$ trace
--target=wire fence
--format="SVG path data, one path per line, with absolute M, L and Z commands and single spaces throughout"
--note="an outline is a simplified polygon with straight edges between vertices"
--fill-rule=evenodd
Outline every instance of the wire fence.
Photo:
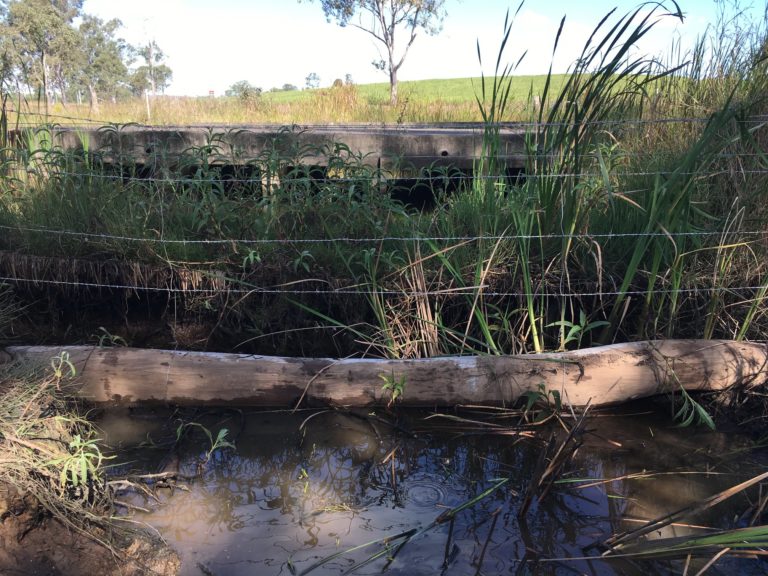
M 364 175 L 348 177 L 303 175 L 299 176 L 291 176 L 289 171 L 288 175 L 274 175 L 274 185 L 323 183 L 346 184 L 377 183 L 389 180 L 395 182 L 402 180 L 410 183 L 414 180 L 422 184 L 470 184 L 474 182 L 496 182 L 510 177 L 502 174 L 494 175 L 404 175 L 396 176 Z M 143 176 L 83 172 L 53 171 L 48 176 L 75 178 L 83 180 L 88 179 L 103 180 L 126 183 L 134 182 L 143 183 L 154 183 L 159 185 L 207 183 L 214 184 L 245 184 L 261 186 L 268 183 L 259 175 L 250 178 L 224 177 L 209 175 L 170 176 L 162 174 Z M 731 171 L 723 169 L 719 171 L 711 171 L 704 174 L 700 172 L 672 170 L 646 171 L 632 171 L 613 173 L 609 178 L 646 178 L 658 176 L 695 176 L 703 178 L 727 174 L 737 176 L 768 174 L 768 169 L 742 169 Z M 603 182 L 606 178 L 606 174 L 601 172 L 523 173 L 511 177 L 525 180 L 593 179 Z
M 675 231 L 653 232 L 654 231 L 580 234 L 522 234 L 512 233 L 500 235 L 415 236 L 338 237 L 324 238 L 238 238 L 216 239 L 171 239 L 160 237 L 142 237 L 83 232 L 71 230 L 18 226 L 0 225 L 0 230 L 26 232 L 37 234 L 57 236 L 69 236 L 82 239 L 127 242 L 135 242 L 164 245 L 202 245 L 265 244 L 283 245 L 353 243 L 367 244 L 386 242 L 458 242 L 485 241 L 496 242 L 506 240 L 539 240 L 558 239 L 577 240 L 582 239 L 665 238 L 704 237 L 714 238 L 731 237 L 735 236 L 739 237 L 759 239 L 768 239 L 768 230 L 759 231 L 755 230 Z
M 480 294 L 488 298 L 547 298 L 570 299 L 621 296 L 627 297 L 657 295 L 683 295 L 702 294 L 707 295 L 729 293 L 734 295 L 745 294 L 758 294 L 766 291 L 766 285 L 743 286 L 715 286 L 691 288 L 634 290 L 623 290 L 560 291 L 544 290 L 534 292 L 518 291 L 495 291 L 483 285 L 457 288 L 430 290 L 404 290 L 370 289 L 347 287 L 330 289 L 326 288 L 304 289 L 285 287 L 241 287 L 221 285 L 221 279 L 217 279 L 219 286 L 208 288 L 161 286 L 151 286 L 136 284 L 40 279 L 11 276 L 0 276 L 0 282 L 29 284 L 35 286 L 65 286 L 81 289 L 115 290 L 135 292 L 159 292 L 171 294 L 192 294 L 215 295 L 224 293 L 236 295 L 262 295 L 295 296 L 302 295 L 384 297 L 388 296 L 399 297 L 476 296 Z
M 104 126 L 167 130 L 176 127 L 154 124 L 147 124 L 131 121 L 120 122 L 112 120 L 91 118 L 86 116 L 77 116 L 29 111 L 19 111 L 9 106 L 6 111 L 11 114 L 17 114 L 19 118 L 30 117 L 40 118 L 35 122 L 26 122 L 21 125 L 28 127 L 39 127 L 52 124 L 50 119 L 67 120 L 89 124 L 96 124 Z M 414 122 L 393 124 L 369 123 L 321 123 L 304 125 L 309 129 L 341 130 L 374 127 L 386 128 L 390 130 L 407 130 L 416 127 L 431 129 L 443 127 L 447 129 L 472 127 L 481 133 L 486 127 L 482 122 L 462 122 L 422 123 Z M 579 122 L 580 126 L 614 126 L 694 123 L 707 123 L 711 118 L 698 116 L 685 116 L 681 117 L 655 117 L 594 120 Z M 490 128 L 532 128 L 573 126 L 573 123 L 559 122 L 515 121 L 492 123 Z M 753 115 L 746 117 L 733 119 L 735 123 L 754 126 L 768 121 L 768 115 Z M 241 126 L 224 123 L 209 123 L 203 126 L 209 128 L 219 128 L 226 127 L 228 131 L 240 130 L 248 125 Z M 281 124 L 263 123 L 255 126 L 264 126 L 279 127 Z M 292 125 L 301 127 L 302 123 Z
M 577 285 L 561 280 L 559 288 L 545 287 L 535 292 L 496 290 L 487 285 L 431 290 L 399 290 L 354 286 L 327 288 L 328 282 L 314 279 L 298 280 L 289 285 L 262 287 L 245 286 L 237 280 L 211 276 L 211 287 L 142 285 L 138 283 L 97 282 L 68 279 L 37 278 L 23 274 L 5 274 L 0 281 L 31 286 L 55 286 L 82 289 L 119 290 L 138 292 L 164 292 L 170 294 L 212 294 L 220 290 L 245 296 L 255 294 L 290 296 L 307 295 L 389 297 L 477 296 L 505 298 L 588 298 L 675 295 L 703 295 L 728 294 L 748 302 L 753 298 L 766 296 L 766 285 L 750 283 L 733 286 L 714 281 L 712 286 L 670 288 L 665 286 L 619 290 L 594 289 L 596 281 L 580 290 L 570 290 Z M 562 240 L 607 241 L 624 239 L 679 238 L 712 239 L 732 243 L 753 243 L 768 240 L 768 230 L 738 230 L 725 227 L 719 230 L 618 232 L 586 234 L 572 233 L 477 235 L 429 235 L 292 238 L 166 238 L 161 228 L 157 238 L 30 226 L 1 224 L 0 229 L 9 237 L 13 233 L 65 238 L 90 242 L 122 242 L 158 245 L 210 245 L 297 246 L 331 244 L 374 245 L 384 243 L 451 243 Z M 727 151 L 712 155 L 712 161 L 731 160 L 757 162 L 758 166 L 739 166 L 737 170 L 718 169 L 715 164 L 706 171 L 666 170 L 639 170 L 615 166 L 609 174 L 598 166 L 593 170 L 575 172 L 549 171 L 545 162 L 559 159 L 559 154 L 533 154 L 527 159 L 542 163 L 541 171 L 520 175 L 527 180 L 546 179 L 594 179 L 691 177 L 710 178 L 721 175 L 738 176 L 763 176 L 768 174 L 768 157 L 760 150 L 744 153 Z M 100 166 L 80 171 L 60 168 L 55 161 L 43 164 L 44 176 L 56 178 L 187 185 L 194 183 L 264 185 L 265 180 L 257 164 L 243 164 L 243 170 L 252 169 L 256 173 L 246 178 L 235 175 L 223 176 L 215 170 L 198 170 L 192 177 L 161 170 L 144 177 L 130 174 L 99 172 Z M 322 174 L 318 177 L 295 167 L 280 174 L 278 178 L 280 185 L 324 181 L 339 183 L 382 182 L 382 172 L 337 176 Z M 495 182 L 508 175 L 428 171 L 417 175 L 416 182 L 424 184 L 444 184 L 448 181 L 458 185 L 487 181 Z M 636 126 L 698 124 L 708 122 L 707 118 L 685 117 L 681 118 L 652 118 L 590 121 L 583 125 L 612 126 Z M 535 130 L 573 126 L 565 123 L 544 124 L 520 122 L 500 124 L 493 128 Z M 315 125 L 305 129 L 335 133 L 366 128 L 358 125 Z M 619 153 L 616 158 L 619 162 L 653 157 L 654 151 Z M 447 124 L 445 130 L 458 129 L 478 134 L 486 128 L 478 124 Z M 736 120 L 739 124 L 754 128 L 768 123 L 768 115 Z M 101 120 L 61 115 L 48 115 L 46 121 L 52 118 L 104 125 Z M 190 155 L 178 154 L 144 154 L 157 159 L 159 164 Z M 598 161 L 602 159 L 598 153 L 591 152 L 577 155 L 574 160 Z M 130 130 L 173 130 L 173 128 L 131 125 Z M 480 163 L 481 155 L 448 156 L 446 162 L 458 157 Z M 210 157 L 216 146 L 196 148 L 200 156 Z M 305 159 L 314 160 L 319 149 L 304 149 Z M 413 154 L 408 160 L 432 159 L 435 155 Z M 219 162 L 242 159 L 212 154 Z M 406 125 L 392 129 L 397 133 L 415 129 Z M 121 127 L 115 124 L 108 128 L 119 135 Z M 624 195 L 631 196 L 637 190 L 623 190 Z M 306 283 L 316 283 L 322 285 L 306 289 Z M 235 133 L 239 128 L 230 127 L 225 133 Z M 279 160 L 284 164 L 297 158 Z M 32 172 L 35 166 L 29 165 L 25 169 Z M 323 149 L 327 156 L 332 149 Z

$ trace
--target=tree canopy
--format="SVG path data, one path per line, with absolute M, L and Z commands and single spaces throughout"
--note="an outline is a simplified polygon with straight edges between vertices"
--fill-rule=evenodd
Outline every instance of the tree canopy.
M 120 97 L 134 92 L 163 90 L 170 81 L 173 72 L 164 62 L 162 51 L 154 41 L 146 46 L 135 48 L 117 36 L 122 23 L 116 18 L 107 22 L 83 12 L 83 0 L 0 0 L 0 82 L 4 91 L 39 95 L 47 104 L 49 98 L 56 98 L 64 102 L 87 94 L 92 108 L 97 108 L 100 99 Z
M 445 14 L 444 6 L 445 0 L 318 0 L 328 21 L 334 20 L 342 27 L 349 25 L 364 31 L 369 34 L 384 46 L 386 52 L 383 58 L 372 61 L 375 67 L 388 73 L 390 85 L 390 101 L 393 106 L 397 103 L 398 72 L 404 62 L 406 57 L 420 30 L 432 35 L 440 32 Z M 399 41 L 401 32 L 405 34 L 404 46 Z

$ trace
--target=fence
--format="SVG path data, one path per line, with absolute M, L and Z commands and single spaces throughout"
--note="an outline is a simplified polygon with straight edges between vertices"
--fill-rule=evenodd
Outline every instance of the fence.
M 303 188 L 301 195 L 227 198 L 220 185 L 263 185 L 263 174 L 222 176 L 218 166 L 204 161 L 212 156 L 226 162 L 226 154 L 212 154 L 226 137 L 212 133 L 212 147 L 175 157 L 176 164 L 196 167 L 189 175 L 171 169 L 145 176 L 105 172 L 100 164 L 79 163 L 65 152 L 50 147 L 27 151 L 21 162 L 6 164 L 8 187 L 22 197 L 31 187 L 69 191 L 58 195 L 62 214 L 47 215 L 48 226 L 17 217 L 7 210 L 0 218 L 6 253 L 0 265 L 0 282 L 27 288 L 165 293 L 168 297 L 231 295 L 243 300 L 253 295 L 293 298 L 309 296 L 395 301 L 406 308 L 414 300 L 426 301 L 434 313 L 445 299 L 464 298 L 471 318 L 481 303 L 510 301 L 521 334 L 559 323 L 560 328 L 574 326 L 575 308 L 589 300 L 603 307 L 594 317 L 620 324 L 625 317 L 673 314 L 663 322 L 694 320 L 705 322 L 708 335 L 729 333 L 760 339 L 768 335 L 765 307 L 768 279 L 764 256 L 768 245 L 767 215 L 759 207 L 768 161 L 758 142 L 726 142 L 716 150 L 678 165 L 656 149 L 610 147 L 611 139 L 580 152 L 551 151 L 528 151 L 528 171 L 514 179 L 503 173 L 483 173 L 489 158 L 473 157 L 476 172 L 424 171 L 413 183 L 437 189 L 449 182 L 456 190 L 433 215 L 396 210 L 402 234 L 387 233 L 387 226 L 356 226 L 345 192 L 362 188 L 378 191 L 389 176 L 375 169 L 354 171 L 354 164 L 320 176 L 301 171 L 290 157 L 275 160 L 285 168 L 273 185 L 280 189 Z M 99 194 L 130 195 L 135 202 L 144 191 L 151 234 L 118 233 L 116 224 L 91 226 L 78 218 L 87 212 L 85 198 L 109 216 L 109 204 L 100 205 Z M 120 254 L 151 254 L 149 265 L 169 271 L 156 282 L 101 281 L 79 265 L 102 252 L 120 260 Z M 707 122 L 699 117 L 588 122 L 598 128 L 677 130 L 680 125 L 697 137 Z M 335 207 L 348 220 L 318 234 L 318 227 L 285 224 L 280 218 L 331 220 Z M 235 235 L 230 228 L 205 227 L 209 215 L 219 210 L 252 234 Z M 171 226 L 181 195 L 190 196 L 183 209 L 193 211 L 197 229 Z M 464 223 L 448 221 L 461 210 L 494 231 L 458 234 Z M 697 187 L 719 202 L 718 212 L 705 217 L 699 214 Z M 269 252 L 273 281 L 259 281 L 259 258 Z M 759 136 L 765 116 L 734 121 Z M 375 271 L 365 257 L 378 261 L 398 253 L 398 263 Z M 175 260 L 169 251 L 211 250 L 187 261 Z M 315 266 L 321 250 L 327 260 L 335 254 L 347 264 Z M 174 273 L 192 269 L 202 280 L 185 284 Z M 562 125 L 514 124 L 538 132 Z M 248 218 L 269 223 L 269 230 L 248 224 Z M 40 259 L 39 265 L 19 263 L 26 256 Z M 600 205 L 585 221 L 578 203 L 585 203 L 582 213 Z M 49 246 L 44 254 L 27 249 L 31 246 Z M 44 258 L 57 259 L 54 275 Z M 411 321 L 431 322 L 421 311 Z M 484 201 L 473 207 L 462 195 Z M 68 246 L 85 255 L 67 256 Z M 742 182 L 745 190 L 734 191 L 735 182 Z M 366 211 L 358 197 L 355 210 Z M 347 224 L 356 234 L 343 234 Z M 280 266 L 292 273 L 281 276 Z

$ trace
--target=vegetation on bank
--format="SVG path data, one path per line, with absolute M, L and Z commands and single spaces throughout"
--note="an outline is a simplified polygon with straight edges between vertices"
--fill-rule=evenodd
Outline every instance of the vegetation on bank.
M 655 22 L 643 10 L 603 23 L 567 77 L 547 77 L 519 114 L 539 126 L 528 133 L 525 178 L 508 174 L 498 156 L 497 122 L 512 118 L 519 103 L 503 46 L 496 75 L 475 81 L 475 113 L 485 123 L 484 152 L 469 175 L 436 168 L 421 174 L 421 182 L 435 197 L 435 206 L 423 211 L 390 197 L 398 177 L 370 166 L 341 143 L 330 143 L 320 151 L 331 156 L 331 170 L 319 177 L 301 166 L 319 150 L 299 149 L 247 159 L 240 171 L 224 172 L 238 152 L 228 144 L 226 131 L 212 131 L 210 142 L 169 163 L 159 154 L 150 171 L 122 157 L 116 165 L 111 150 L 66 151 L 51 143 L 49 126 L 30 127 L 17 142 L 9 140 L 7 113 L 1 119 L 5 146 L 0 150 L 0 330 L 2 339 L 142 345 L 311 356 L 372 356 L 411 358 L 456 354 L 503 354 L 565 349 L 626 340 L 687 337 L 765 340 L 768 334 L 768 278 L 764 101 L 767 85 L 764 28 L 754 29 L 747 38 L 722 33 L 712 53 L 703 45 L 685 64 L 666 66 L 632 55 L 631 47 Z M 109 527 L 101 522 L 111 506 L 102 475 L 104 462 L 92 428 L 60 394 L 69 365 L 61 356 L 42 379 L 0 373 L 0 448 L 0 475 L 79 531 Z M 745 534 L 740 532 L 684 543 L 711 552 L 743 543 Z M 662 542 L 662 548 L 628 548 L 628 554 L 682 554 L 678 542 Z M 384 383 L 394 395 L 406 385 L 393 377 Z M 746 535 L 762 546 L 763 528 Z M 337 94 L 354 94 L 362 88 L 339 87 Z
M 479 122 L 482 118 L 475 97 L 481 85 L 481 78 L 459 78 L 399 82 L 399 104 L 393 106 L 389 104 L 388 84 L 342 84 L 327 88 L 265 92 L 245 92 L 236 96 L 210 97 L 189 97 L 157 96 L 150 99 L 149 112 L 145 98 L 125 99 L 103 103 L 96 112 L 85 104 L 52 105 L 48 120 L 57 124 L 118 123 L 134 122 L 153 125 L 228 124 L 271 124 L 282 125 L 305 124 L 384 123 L 388 124 L 411 123 Z M 515 76 L 511 79 L 510 106 L 503 121 L 528 121 L 533 110 L 529 104 L 529 95 L 540 93 L 547 81 L 547 75 Z M 21 103 L 21 115 L 11 114 L 9 119 L 12 126 L 18 121 L 23 125 L 38 125 L 45 122 L 45 115 L 36 103 Z M 556 89 L 563 85 L 568 76 L 561 74 L 550 77 L 551 85 Z M 15 101 L 12 109 L 19 108 Z
M 0 363 L 0 534 L 3 544 L 0 554 L 0 572 L 13 572 L 21 566 L 29 572 L 71 574 L 87 572 L 103 574 L 119 573 L 129 575 L 178 573 L 179 559 L 154 537 L 135 529 L 130 522 L 117 520 L 116 488 L 106 475 L 110 458 L 104 454 L 98 430 L 86 416 L 85 410 L 70 397 L 73 369 L 64 353 L 52 359 L 49 366 L 35 366 L 3 357 Z M 0 298 L 0 309 L 6 303 Z
M 632 48 L 654 25 L 655 8 L 604 19 L 567 76 L 547 78 L 530 102 L 526 167 L 524 179 L 509 175 L 498 159 L 496 130 L 518 105 L 506 41 L 498 56 L 495 74 L 475 81 L 476 110 L 485 125 L 484 150 L 470 175 L 439 168 L 423 172 L 417 184 L 435 196 L 435 207 L 424 211 L 391 199 L 393 189 L 403 184 L 396 175 L 370 166 L 341 143 L 278 154 L 279 145 L 257 158 L 238 158 L 224 131 L 212 130 L 209 143 L 169 162 L 161 150 L 147 168 L 122 157 L 115 165 L 112 150 L 65 151 L 56 147 L 46 126 L 26 131 L 23 140 L 3 148 L 0 256 L 3 276 L 22 306 L 35 302 L 35 313 L 26 308 L 28 322 L 46 322 L 59 339 L 98 341 L 102 330 L 128 343 L 301 355 L 371 355 L 407 358 L 454 354 L 496 354 L 563 349 L 626 340 L 685 337 L 765 339 L 767 323 L 765 300 L 767 293 L 764 129 L 761 119 L 766 80 L 762 28 L 753 28 L 747 38 L 721 31 L 714 51 L 706 42 L 679 64 L 666 66 L 633 54 Z M 320 177 L 303 166 L 314 154 L 329 155 L 331 168 Z M 139 329 L 149 321 L 157 326 L 153 335 Z M 222 165 L 243 165 L 233 173 L 222 172 Z M 506 39 L 512 37 L 512 22 L 505 22 Z

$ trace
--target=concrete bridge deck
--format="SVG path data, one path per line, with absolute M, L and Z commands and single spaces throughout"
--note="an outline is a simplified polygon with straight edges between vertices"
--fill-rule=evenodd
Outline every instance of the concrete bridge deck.
M 482 155 L 484 126 L 478 123 L 453 123 L 449 124 L 370 125 L 323 125 L 280 127 L 275 125 L 226 125 L 153 127 L 134 125 L 114 127 L 82 127 L 58 126 L 53 129 L 54 143 L 65 149 L 104 153 L 106 160 L 118 161 L 130 160 L 138 164 L 172 162 L 181 155 L 196 157 L 219 164 L 232 165 L 248 164 L 276 153 L 282 158 L 296 158 L 298 164 L 326 166 L 335 158 L 353 156 L 362 164 L 398 171 L 406 169 L 449 166 L 461 169 L 471 169 Z M 504 124 L 499 127 L 500 158 L 511 169 L 522 169 L 525 163 L 525 125 Z

